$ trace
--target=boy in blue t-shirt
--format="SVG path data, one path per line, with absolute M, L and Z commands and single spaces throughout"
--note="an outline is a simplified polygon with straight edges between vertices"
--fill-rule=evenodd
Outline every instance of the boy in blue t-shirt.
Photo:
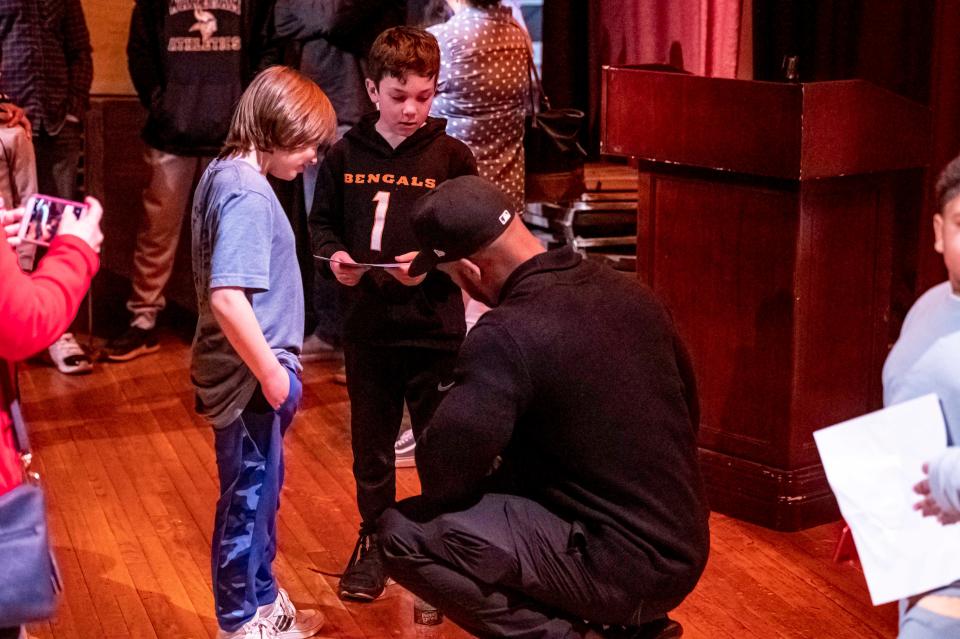
M 418 435 L 433 413 L 451 376 L 456 355 L 466 330 L 461 292 L 445 274 L 436 271 L 417 277 L 407 276 L 408 264 L 392 268 L 368 268 L 357 264 L 408 263 L 418 248 L 410 219 L 415 201 L 444 181 L 462 175 L 477 175 L 476 163 L 468 147 L 445 133 L 446 120 L 428 117 L 440 68 L 439 44 L 427 31 L 410 27 L 396 27 L 383 31 L 371 47 L 366 88 L 378 110 L 365 117 L 328 151 L 319 172 L 315 198 L 310 217 L 311 237 L 316 256 L 330 259 L 330 269 L 341 285 L 344 355 L 351 408 L 351 433 L 358 504 L 361 520 L 359 539 L 338 586 L 340 597 L 369 601 L 381 596 L 386 580 L 375 535 L 377 518 L 395 502 L 395 441 L 400 429 L 404 400 L 409 408 L 414 435 Z
M 192 256 L 199 315 L 192 351 L 191 378 L 196 390 L 197 410 L 213 423 L 221 494 L 217 504 L 211 554 L 218 638 L 263 638 L 300 639 L 314 635 L 324 622 L 321 612 L 313 610 L 297 611 L 273 576 L 272 564 L 277 552 L 276 518 L 283 477 L 283 435 L 293 419 L 302 394 L 299 357 L 303 336 L 303 298 L 293 231 L 265 176 L 291 180 L 317 158 L 317 147 L 332 142 L 335 129 L 334 111 L 323 92 L 307 78 L 287 67 L 272 67 L 259 74 L 240 98 L 223 151 L 206 169 L 195 192 L 192 216 Z
M 889 406 L 933 392 L 939 396 L 947 425 L 949 448 L 923 466 L 928 477 L 914 488 L 923 498 L 915 507 L 925 515 L 937 516 L 943 524 L 956 524 L 960 519 L 960 383 L 960 156 L 949 163 L 939 177 L 936 188 L 940 210 L 934 217 L 935 249 L 942 254 L 948 273 L 948 280 L 928 290 L 914 305 L 906 316 L 899 339 L 889 354 L 883 369 L 884 404 Z M 960 581 L 901 603 L 900 639 L 934 639 L 944 637 L 960 637 Z

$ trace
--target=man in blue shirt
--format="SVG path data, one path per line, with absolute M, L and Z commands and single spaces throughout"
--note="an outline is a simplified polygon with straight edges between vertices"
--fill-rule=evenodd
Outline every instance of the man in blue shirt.
M 937 516 L 944 525 L 960 521 L 960 421 L 960 156 L 945 168 L 937 182 L 937 190 L 940 212 L 934 216 L 935 249 L 943 255 L 948 274 L 948 280 L 930 289 L 915 303 L 905 318 L 900 337 L 886 360 L 883 371 L 884 405 L 896 404 L 933 392 L 939 396 L 947 425 L 950 447 L 923 467 L 929 476 L 914 488 L 923 498 L 915 507 L 926 515 Z M 948 586 L 901 603 L 900 639 L 929 639 L 960 636 L 960 581 Z

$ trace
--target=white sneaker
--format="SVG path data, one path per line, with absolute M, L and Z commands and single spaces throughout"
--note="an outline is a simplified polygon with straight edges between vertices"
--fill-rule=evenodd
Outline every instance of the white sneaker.
M 48 348 L 48 352 L 54 364 L 61 373 L 72 375 L 88 373 L 92 370 L 92 363 L 90 358 L 78 343 L 72 333 L 64 333 L 57 341 Z
M 395 442 L 394 451 L 395 449 L 395 468 L 416 467 L 415 452 L 415 439 L 413 434 L 412 427 L 402 431 Z
M 272 610 L 263 610 L 267 606 L 261 607 L 260 619 L 273 634 L 269 636 L 281 639 L 305 639 L 313 636 L 318 632 L 325 622 L 324 615 L 319 610 L 307 609 L 298 611 L 283 588 L 279 588 L 277 598 L 274 603 Z
M 218 628 L 217 639 L 277 639 L 278 635 L 274 631 L 272 626 L 263 618 L 259 614 L 235 631 L 226 631 Z

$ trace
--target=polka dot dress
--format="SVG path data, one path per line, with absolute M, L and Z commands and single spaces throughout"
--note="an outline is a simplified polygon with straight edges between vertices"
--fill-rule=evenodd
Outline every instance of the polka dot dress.
M 509 7 L 496 7 L 491 9 L 467 8 L 459 12 L 448 21 L 429 29 L 438 39 L 441 51 L 441 67 L 437 95 L 433 103 L 431 115 L 447 118 L 447 133 L 467 144 L 476 157 L 480 175 L 494 182 L 514 200 L 516 212 L 522 211 L 524 200 L 524 160 L 523 147 L 524 119 L 530 103 L 529 82 L 529 38 L 513 19 Z

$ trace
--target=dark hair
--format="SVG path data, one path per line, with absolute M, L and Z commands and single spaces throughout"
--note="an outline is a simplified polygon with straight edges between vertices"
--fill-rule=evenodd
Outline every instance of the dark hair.
M 470 6 L 483 9 L 487 9 L 495 7 L 500 5 L 501 0 L 466 0 Z
M 284 66 L 272 66 L 259 73 L 243 93 L 234 112 L 227 138 L 219 156 L 224 158 L 252 151 L 271 152 L 278 150 L 292 150 L 313 146 L 328 145 L 334 141 L 336 126 L 336 116 L 331 103 L 316 83 L 292 68 Z
M 402 80 L 411 73 L 428 78 L 437 78 L 440 68 L 440 53 L 439 46 L 435 37 L 423 29 L 406 26 L 398 26 L 386 30 L 377 37 L 370 49 L 368 65 L 368 76 L 377 85 L 385 76 L 389 75 Z
M 407 4 L 407 25 L 425 28 L 445 22 L 449 19 L 452 13 L 445 0 L 409 0 Z
M 939 206 L 939 210 L 942 212 L 948 203 L 960 194 L 960 155 L 951 161 L 943 170 L 939 176 L 935 188 L 936 195 Z

